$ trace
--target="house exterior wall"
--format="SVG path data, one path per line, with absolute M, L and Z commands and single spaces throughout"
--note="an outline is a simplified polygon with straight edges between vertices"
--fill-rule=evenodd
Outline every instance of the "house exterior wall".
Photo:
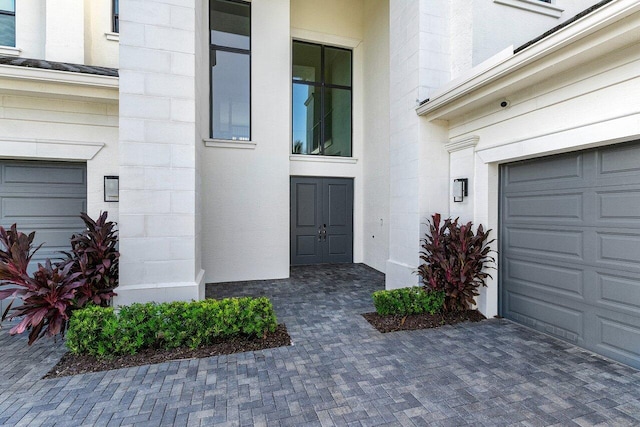
M 610 37 L 616 44 L 597 42 L 618 30 L 623 33 L 632 15 L 588 39 L 596 24 L 577 39 L 554 35 L 559 42 L 544 52 L 544 61 L 506 69 L 504 77 L 418 116 L 419 102 L 429 98 L 429 106 L 486 72 L 490 73 L 513 58 L 513 49 L 593 4 L 594 0 L 558 0 L 550 5 L 536 0 L 322 0 L 252 0 L 252 141 L 224 141 L 209 139 L 209 61 L 208 4 L 207 0 L 122 2 L 122 36 L 111 33 L 111 3 L 86 0 L 54 0 L 45 2 L 18 2 L 16 49 L 0 49 L 2 54 L 114 67 L 120 65 L 119 94 L 113 84 L 93 77 L 86 81 L 61 82 L 51 73 L 17 81 L 0 79 L 1 122 L 0 155 L 4 158 L 83 160 L 88 162 L 90 214 L 107 208 L 121 227 L 122 272 L 119 304 L 152 299 L 189 299 L 202 297 L 203 283 L 280 278 L 289 276 L 289 180 L 292 175 L 354 178 L 354 259 L 385 272 L 387 288 L 415 285 L 425 220 L 437 212 L 497 228 L 498 168 L 502 162 L 638 138 L 638 111 L 631 100 L 637 97 L 637 38 Z M 292 39 L 350 48 L 353 52 L 353 158 L 291 155 L 291 51 Z M 119 205 L 102 203 L 102 176 L 120 175 L 121 197 Z M 497 283 L 494 279 L 477 302 L 488 316 L 497 312 Z M 471 195 L 462 203 L 451 203 L 452 180 L 467 176 Z M 615 0 L 607 9 L 623 6 L 632 0 Z M 500 100 L 509 100 L 508 108 L 499 107 Z
M 207 115 L 201 126 L 201 134 L 206 143 L 202 153 L 202 183 L 203 193 L 202 242 L 203 264 L 208 282 L 279 278 L 289 277 L 289 177 L 291 72 L 290 67 L 290 2 L 283 0 L 261 0 L 252 2 L 251 46 L 252 50 L 251 101 L 251 142 L 209 141 L 208 96 L 204 110 Z M 207 79 L 209 74 L 207 59 L 205 67 Z M 200 24 L 208 28 L 208 19 Z M 208 43 L 208 36 L 203 42 Z
M 631 1 L 621 1 L 610 5 L 522 52 L 519 69 L 499 79 L 479 85 L 460 99 L 425 112 L 425 120 L 447 120 L 450 169 L 449 181 L 459 177 L 469 177 L 469 198 L 463 203 L 450 203 L 451 214 L 498 231 L 499 219 L 498 203 L 499 165 L 504 163 L 640 139 L 640 109 L 636 101 L 639 94 L 640 82 L 640 52 L 638 48 L 638 31 L 640 27 L 640 6 Z M 498 313 L 498 275 L 494 273 L 478 300 L 478 307 L 488 317 Z M 520 56 L 513 56 L 496 65 L 495 71 L 504 67 L 512 67 Z M 477 78 L 492 71 L 478 69 Z M 505 109 L 499 105 L 505 98 L 510 103 Z M 461 87 L 444 92 L 451 94 Z M 524 63 L 529 56 L 532 62 Z
M 477 200 L 467 200 L 462 206 L 449 202 L 453 177 L 465 174 L 465 169 L 473 160 L 473 151 L 459 146 L 445 147 L 450 140 L 448 116 L 435 116 L 430 120 L 417 119 L 411 113 L 420 101 L 436 97 L 448 87 L 466 81 L 476 65 L 485 67 L 512 53 L 514 48 L 570 18 L 593 3 L 589 0 L 574 2 L 559 1 L 549 5 L 538 1 L 516 0 L 475 1 L 471 2 L 430 0 L 396 1 L 390 0 L 391 97 L 390 104 L 390 228 L 389 257 L 386 270 L 386 288 L 393 288 L 415 284 L 419 281 L 414 273 L 419 263 L 420 240 L 426 231 L 424 223 L 435 212 L 471 219 L 475 217 L 465 212 L 484 208 Z
M 251 143 L 207 140 L 208 120 L 202 126 L 206 146 L 203 155 L 204 214 L 203 219 L 203 261 L 207 282 L 215 282 L 288 277 L 290 258 L 289 225 L 289 176 L 329 176 L 354 178 L 355 191 L 354 216 L 354 262 L 363 262 L 363 210 L 365 196 L 363 172 L 364 150 L 363 132 L 364 114 L 364 91 L 363 4 L 361 0 L 324 2 L 323 7 L 304 1 L 252 1 L 252 132 Z M 291 45 L 292 39 L 350 48 L 353 52 L 353 158 L 338 158 L 291 155 Z M 377 120 L 381 116 L 373 114 L 368 120 Z M 381 136 L 383 147 L 386 140 Z

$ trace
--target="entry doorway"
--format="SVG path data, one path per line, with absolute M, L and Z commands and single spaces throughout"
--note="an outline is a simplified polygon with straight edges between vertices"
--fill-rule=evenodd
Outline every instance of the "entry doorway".
M 353 263 L 353 178 L 305 177 L 291 177 L 290 212 L 290 259 L 291 265 L 301 265 L 331 263 Z

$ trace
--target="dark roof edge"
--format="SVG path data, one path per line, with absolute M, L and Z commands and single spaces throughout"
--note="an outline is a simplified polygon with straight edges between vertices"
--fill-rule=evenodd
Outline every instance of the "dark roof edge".
M 113 77 L 119 77 L 118 69 L 114 68 L 69 63 L 43 60 L 39 59 L 26 58 L 16 57 L 0 56 L 0 65 L 7 65 L 19 67 L 34 68 L 74 73 L 86 74 Z
M 531 46 L 553 34 L 563 28 L 600 8 L 614 0 L 603 0 L 586 9 L 581 12 L 535 38 L 531 40 L 520 46 L 514 50 L 514 55 L 521 51 Z

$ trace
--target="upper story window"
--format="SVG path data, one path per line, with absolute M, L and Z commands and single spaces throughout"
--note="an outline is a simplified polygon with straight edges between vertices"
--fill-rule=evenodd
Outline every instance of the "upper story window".
M 0 0 L 0 46 L 8 46 L 15 47 L 16 32 L 15 29 L 15 0 Z
M 116 33 L 119 33 L 119 0 L 112 0 L 112 31 Z
M 305 42 L 293 41 L 293 78 L 292 123 L 293 130 L 292 153 L 297 154 L 305 154 L 352 157 L 352 54 L 350 50 Z
M 250 3 L 237 0 L 210 0 L 210 58 L 211 80 L 211 137 L 215 139 L 248 141 L 251 139 L 250 124 L 251 115 L 250 100 L 251 54 L 251 36 Z

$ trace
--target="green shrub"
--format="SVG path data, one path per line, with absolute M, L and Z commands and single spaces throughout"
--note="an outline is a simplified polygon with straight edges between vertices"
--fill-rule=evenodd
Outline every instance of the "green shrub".
M 403 315 L 427 313 L 434 314 L 440 311 L 444 304 L 444 300 L 445 296 L 444 292 L 434 291 L 427 291 L 421 287 L 409 287 L 392 290 L 381 290 L 373 293 L 374 305 L 378 314 L 383 315 Z
M 191 302 L 183 302 L 134 304 L 124 307 L 116 314 L 113 309 L 95 306 L 76 311 L 70 321 L 66 344 L 71 353 L 106 357 L 119 354 L 134 354 L 145 348 L 160 348 L 167 349 L 181 347 L 195 348 L 211 344 L 217 339 L 241 334 L 261 337 L 276 330 L 277 320 L 271 302 L 266 297 L 256 298 L 245 297 Z
M 118 320 L 113 308 L 108 307 L 90 306 L 80 310 L 76 310 L 70 319 L 65 343 L 72 354 L 89 354 L 100 357 L 119 352 L 116 347 L 120 345 L 114 338 L 119 336 L 118 331 L 119 329 Z

